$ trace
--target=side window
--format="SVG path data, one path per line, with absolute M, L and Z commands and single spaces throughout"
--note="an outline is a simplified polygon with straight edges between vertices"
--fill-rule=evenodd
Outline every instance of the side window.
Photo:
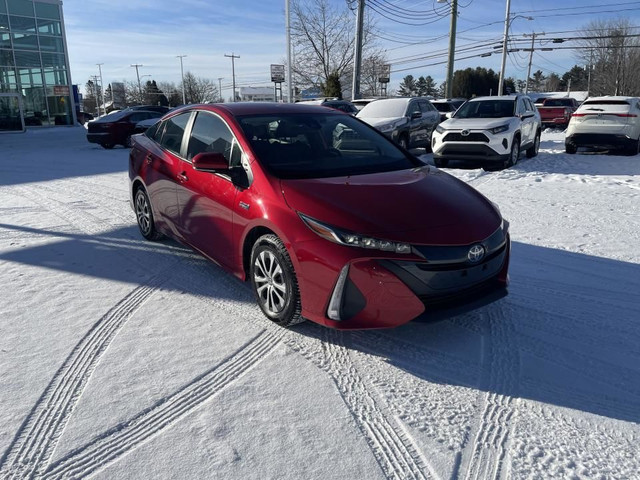
M 421 113 L 420 104 L 416 101 L 415 101 L 411 103 L 410 104 L 407 111 L 408 116 L 410 117 L 415 113 Z
M 534 111 L 534 110 L 529 99 L 527 98 L 523 98 L 524 102 L 526 111 L 530 111 L 530 112 Z
M 153 139 L 158 143 L 160 139 L 165 126 L 166 122 L 157 122 L 146 130 L 144 134 L 149 138 Z
M 184 134 L 185 129 L 190 117 L 191 113 L 190 112 L 172 117 L 168 119 L 164 122 L 166 125 L 164 129 L 164 132 L 159 143 L 165 148 L 179 155 Z
M 206 152 L 215 152 L 223 154 L 228 161 L 231 167 L 239 166 L 241 159 L 241 151 L 232 133 L 226 123 L 216 116 L 212 114 L 204 112 L 199 112 L 196 118 L 192 129 L 187 151 L 187 159 L 190 160 L 199 153 Z
M 419 101 L 418 103 L 421 111 L 424 113 L 427 113 L 431 111 L 429 107 L 429 104 L 425 101 Z
M 522 97 L 518 99 L 517 104 L 517 114 L 524 114 L 526 110 L 524 103 L 524 99 Z

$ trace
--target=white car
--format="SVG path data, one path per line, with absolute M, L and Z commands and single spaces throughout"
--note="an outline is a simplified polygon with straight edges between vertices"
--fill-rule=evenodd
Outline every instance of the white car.
M 571 154 L 576 153 L 578 147 L 602 148 L 607 149 L 621 149 L 631 156 L 640 152 L 640 99 L 636 97 L 612 96 L 588 98 L 574 113 L 571 118 L 565 135 L 565 152 Z
M 460 160 L 480 166 L 486 170 L 495 170 L 515 165 L 524 149 L 528 158 L 536 156 L 539 150 L 541 130 L 541 121 L 540 116 L 529 97 L 522 95 L 508 96 L 478 97 L 470 100 L 460 107 L 451 118 L 442 123 L 435 129 L 432 139 L 432 148 L 435 166 L 446 167 L 450 160 Z

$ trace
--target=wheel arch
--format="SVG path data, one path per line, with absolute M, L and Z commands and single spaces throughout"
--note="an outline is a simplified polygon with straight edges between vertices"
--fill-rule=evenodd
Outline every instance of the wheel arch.
M 258 239 L 264 235 L 271 234 L 278 236 L 281 240 L 285 241 L 276 231 L 264 225 L 257 225 L 252 228 L 246 235 L 243 241 L 241 254 L 242 256 L 242 269 L 243 281 L 249 278 L 250 263 L 251 257 L 251 253 L 253 246 Z

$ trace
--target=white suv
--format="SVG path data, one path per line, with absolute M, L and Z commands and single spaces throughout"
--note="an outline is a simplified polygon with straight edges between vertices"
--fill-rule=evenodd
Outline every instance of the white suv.
M 633 97 L 609 96 L 603 97 L 588 98 L 573 114 L 566 132 L 565 143 L 565 152 L 571 154 L 576 153 L 578 147 L 590 147 L 612 149 L 623 149 L 628 155 L 634 155 L 640 152 L 640 99 Z
M 522 95 L 510 96 L 478 97 L 468 101 L 458 109 L 450 119 L 438 125 L 433 134 L 432 147 L 435 166 L 445 167 L 450 160 L 460 160 L 477 164 L 486 170 L 494 170 L 509 167 L 516 163 L 524 149 L 528 158 L 536 156 L 539 150 L 541 130 L 541 118 L 529 97 Z

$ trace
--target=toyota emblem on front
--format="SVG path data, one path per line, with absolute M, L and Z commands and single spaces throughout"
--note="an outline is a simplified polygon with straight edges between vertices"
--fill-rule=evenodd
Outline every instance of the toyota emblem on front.
M 480 261 L 485 255 L 485 249 L 482 245 L 478 244 L 471 246 L 467 256 L 469 261 L 472 263 L 476 263 Z
M 460 132 L 461 136 L 468 136 L 470 133 L 470 131 L 465 129 Z

